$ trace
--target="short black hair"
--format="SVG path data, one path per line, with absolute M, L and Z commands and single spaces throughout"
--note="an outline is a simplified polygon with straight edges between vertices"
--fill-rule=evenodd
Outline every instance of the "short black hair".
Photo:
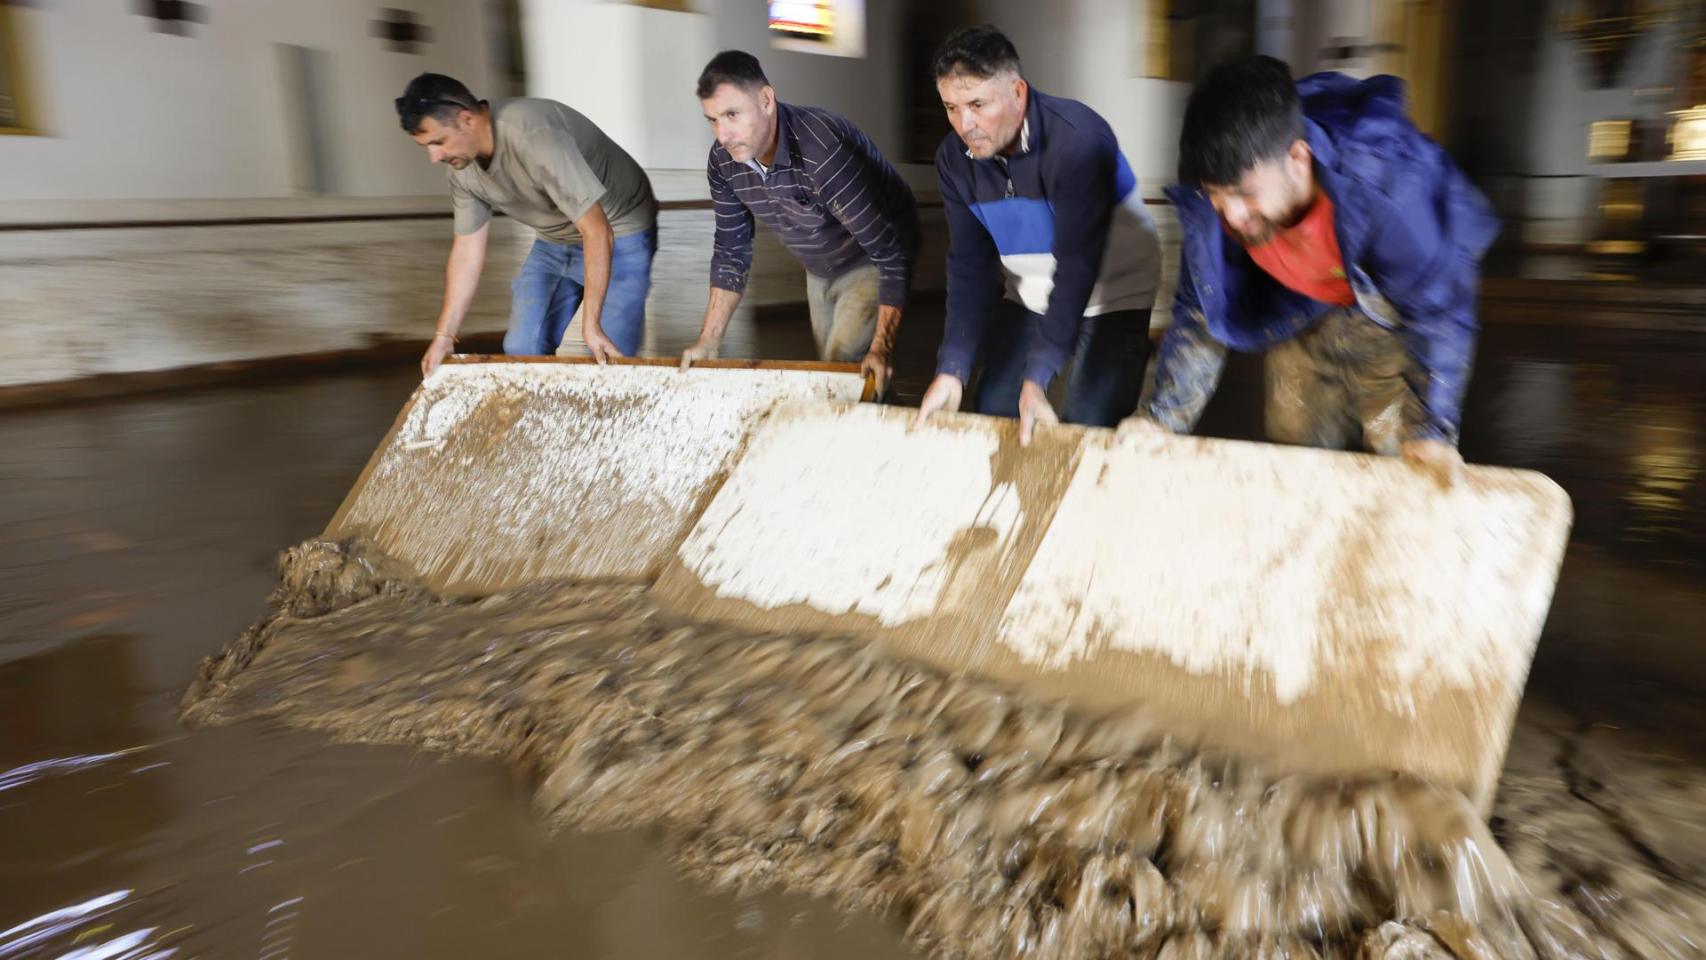
M 1298 140 L 1306 136 L 1297 87 L 1286 64 L 1272 57 L 1256 56 L 1233 60 L 1212 70 L 1192 91 L 1185 110 L 1180 139 L 1178 179 L 1182 182 L 1221 186 L 1235 184 L 1259 162 L 1279 158 Z
M 754 91 L 770 84 L 757 58 L 751 54 L 741 50 L 727 50 L 719 53 L 707 64 L 698 79 L 696 91 L 700 100 L 710 99 L 722 84 L 732 84 L 749 91 Z
M 938 80 L 956 74 L 963 74 L 979 79 L 987 79 L 1004 72 L 1022 73 L 1020 57 L 1012 42 L 993 25 L 984 25 L 959 29 L 948 36 L 937 49 L 932 62 L 933 77 Z
M 412 134 L 420 132 L 423 120 L 429 116 L 445 124 L 464 109 L 477 112 L 486 102 L 476 98 L 466 86 L 452 77 L 431 73 L 424 73 L 411 80 L 403 94 L 394 101 L 400 124 L 405 132 Z

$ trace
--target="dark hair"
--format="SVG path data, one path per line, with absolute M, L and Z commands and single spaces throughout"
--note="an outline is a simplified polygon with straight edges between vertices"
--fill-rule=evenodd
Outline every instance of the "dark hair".
M 937 49 L 932 63 L 933 77 L 938 80 L 956 74 L 964 74 L 979 79 L 987 79 L 1004 72 L 1022 73 L 1020 57 L 1011 41 L 992 25 L 963 28 L 949 35 Z
M 738 50 L 728 50 L 719 53 L 706 65 L 697 82 L 696 92 L 700 100 L 710 99 L 722 84 L 732 84 L 749 91 L 754 91 L 769 84 L 758 59 L 749 53 Z
M 1305 137 L 1302 111 L 1295 83 L 1286 64 L 1272 57 L 1256 56 L 1231 61 L 1214 69 L 1192 91 L 1185 111 L 1180 139 L 1178 179 L 1182 182 L 1222 186 L 1237 183 L 1256 163 L 1281 157 L 1294 142 Z
M 463 109 L 477 112 L 486 102 L 476 98 L 468 88 L 458 80 L 441 74 L 423 73 L 412 80 L 394 103 L 403 130 L 411 134 L 420 132 L 423 120 L 429 116 L 441 123 L 447 123 Z

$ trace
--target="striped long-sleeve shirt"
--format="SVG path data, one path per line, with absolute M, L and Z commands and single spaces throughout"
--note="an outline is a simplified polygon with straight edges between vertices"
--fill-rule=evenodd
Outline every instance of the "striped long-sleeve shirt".
M 904 307 L 919 235 L 917 206 L 909 187 L 866 136 L 848 120 L 826 110 L 778 103 L 778 146 L 768 175 L 735 159 L 719 144 L 712 146 L 706 171 L 717 217 L 710 285 L 739 293 L 745 289 L 751 262 L 755 218 L 770 228 L 810 274 L 830 280 L 868 262 L 878 268 L 880 305 Z

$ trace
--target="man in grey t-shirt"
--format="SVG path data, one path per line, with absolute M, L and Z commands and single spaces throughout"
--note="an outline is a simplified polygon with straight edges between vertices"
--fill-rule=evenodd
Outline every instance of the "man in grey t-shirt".
M 513 283 L 511 317 L 503 348 L 508 355 L 545 355 L 555 353 L 577 308 L 581 311 L 586 347 L 599 362 L 637 352 L 643 339 L 645 303 L 656 246 L 657 203 L 644 170 L 585 116 L 562 104 L 546 99 L 516 99 L 490 106 L 449 76 L 422 73 L 395 102 L 401 124 L 435 163 L 447 163 L 455 216 L 445 295 L 434 338 L 422 361 L 423 374 L 430 374 L 450 353 L 482 272 L 492 211 L 500 211 L 535 230 L 538 238 Z

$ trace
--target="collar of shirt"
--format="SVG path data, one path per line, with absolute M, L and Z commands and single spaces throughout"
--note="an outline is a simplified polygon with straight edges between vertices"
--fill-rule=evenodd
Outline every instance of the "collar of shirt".
M 778 99 L 777 104 L 777 150 L 768 169 L 760 163 L 756 156 L 749 159 L 743 164 L 757 173 L 766 183 L 770 174 L 779 169 L 791 166 L 791 159 L 794 152 L 791 145 L 790 109 Z

